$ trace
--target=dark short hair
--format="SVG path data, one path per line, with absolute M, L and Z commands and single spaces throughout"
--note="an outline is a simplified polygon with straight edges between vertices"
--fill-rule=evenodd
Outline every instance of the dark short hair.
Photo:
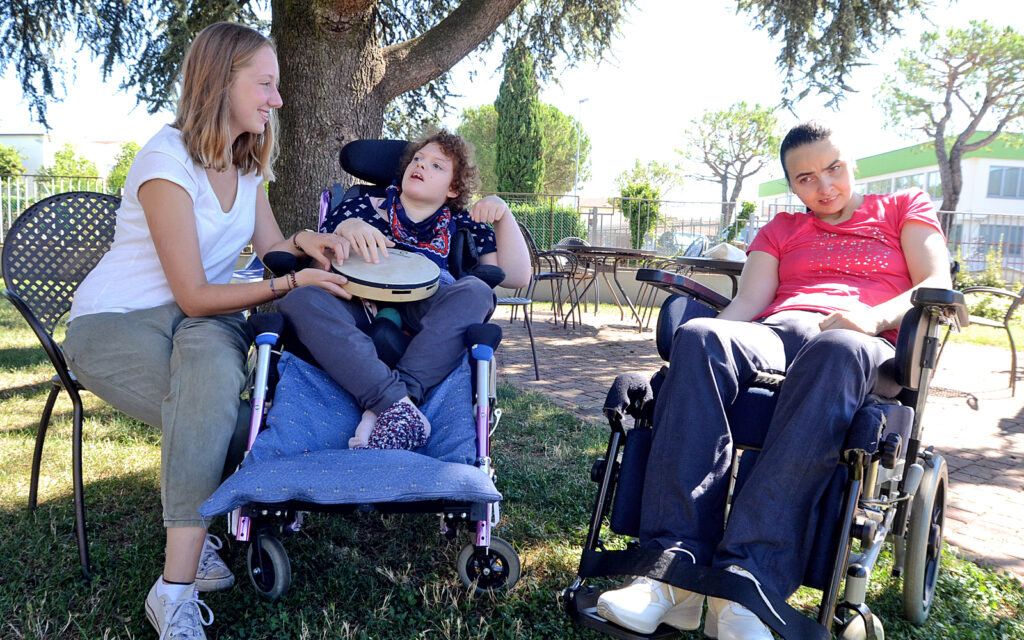
M 790 177 L 785 162 L 785 157 L 790 150 L 808 144 L 828 139 L 832 134 L 832 130 L 824 123 L 817 121 L 808 121 L 794 126 L 785 136 L 780 146 L 779 155 L 785 177 L 788 183 Z
M 403 176 L 414 155 L 421 149 L 431 143 L 437 143 L 443 152 L 453 163 L 453 177 L 450 189 L 458 192 L 454 198 L 448 198 L 445 204 L 455 213 L 464 210 L 480 184 L 478 167 L 475 162 L 473 146 L 461 136 L 443 129 L 413 141 L 407 147 L 399 165 L 398 176 Z

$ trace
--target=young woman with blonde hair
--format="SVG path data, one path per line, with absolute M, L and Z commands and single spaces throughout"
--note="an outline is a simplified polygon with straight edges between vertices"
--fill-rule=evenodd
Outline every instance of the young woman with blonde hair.
M 167 545 L 163 571 L 146 598 L 146 614 L 162 638 L 206 638 L 203 629 L 214 617 L 196 593 L 229 587 L 235 578 L 216 554 L 219 542 L 207 534 L 197 508 L 220 483 L 233 440 L 244 436 L 249 408 L 240 403 L 249 340 L 241 310 L 275 299 L 296 286 L 313 285 L 345 299 L 344 277 L 315 267 L 259 283 L 228 284 L 240 253 L 250 241 L 259 256 L 274 250 L 306 254 L 325 266 L 332 255 L 347 257 L 348 243 L 337 235 L 301 232 L 285 239 L 273 216 L 263 184 L 274 176 L 276 109 L 282 105 L 274 44 L 258 32 L 235 23 L 218 23 L 205 28 L 194 40 L 183 62 L 180 98 L 175 122 L 162 128 L 138 153 L 127 176 L 112 247 L 79 288 L 72 307 L 64 349 L 73 372 L 86 387 L 123 412 L 162 429 L 161 494 Z

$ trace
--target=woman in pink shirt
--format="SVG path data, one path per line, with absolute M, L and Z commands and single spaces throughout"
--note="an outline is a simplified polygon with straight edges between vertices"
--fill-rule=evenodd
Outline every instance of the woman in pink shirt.
M 927 194 L 915 189 L 884 195 L 863 195 L 853 191 L 853 163 L 826 126 L 813 122 L 795 126 L 784 139 L 779 154 L 789 186 L 809 210 L 805 213 L 780 213 L 759 232 L 749 248 L 737 296 L 716 318 L 693 319 L 678 328 L 674 337 L 668 374 L 657 398 L 654 417 L 655 427 L 641 507 L 640 545 L 649 549 L 677 551 L 698 564 L 723 568 L 753 580 L 762 591 L 784 600 L 798 588 L 810 554 L 810 532 L 816 529 L 814 505 L 835 468 L 849 422 L 869 393 L 892 397 L 899 389 L 891 376 L 895 334 L 917 287 L 950 288 L 949 258 L 941 228 Z M 727 414 L 739 391 L 760 370 L 786 374 L 764 445 L 744 489 L 732 505 L 727 526 L 722 524 L 733 448 Z M 629 629 L 649 634 L 662 622 L 686 631 L 700 627 L 704 596 L 641 576 L 623 588 L 603 593 L 597 604 L 598 614 Z M 710 597 L 704 634 L 721 640 L 773 638 L 767 626 L 742 604 Z

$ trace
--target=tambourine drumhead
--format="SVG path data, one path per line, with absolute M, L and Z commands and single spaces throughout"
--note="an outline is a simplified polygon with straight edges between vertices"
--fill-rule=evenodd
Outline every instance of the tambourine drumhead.
M 365 262 L 357 252 L 352 251 L 349 258 L 340 263 L 332 262 L 332 268 L 348 279 L 348 283 L 343 287 L 353 295 L 372 300 L 395 302 L 421 300 L 429 297 L 437 291 L 440 274 L 440 268 L 428 258 L 416 253 L 389 247 L 387 259 L 381 256 L 378 264 Z

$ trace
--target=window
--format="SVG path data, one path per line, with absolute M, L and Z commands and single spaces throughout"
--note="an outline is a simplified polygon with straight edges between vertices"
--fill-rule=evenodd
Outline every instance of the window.
M 927 179 L 927 185 L 926 190 L 933 200 L 941 199 L 943 197 L 942 190 L 941 175 L 939 171 L 928 172 Z
M 883 179 L 866 183 L 865 188 L 865 193 L 869 195 L 874 194 L 886 194 L 892 191 L 890 179 Z
M 895 182 L 895 189 L 898 190 L 906 189 L 912 187 L 924 188 L 924 174 L 914 174 L 912 175 L 896 177 Z
M 1001 245 L 1003 256 L 1022 256 L 1022 244 L 1024 244 L 1024 227 L 1001 224 L 990 225 L 982 224 L 980 227 L 980 239 L 981 243 L 989 245 Z
M 991 197 L 1014 198 L 1024 198 L 1024 170 L 1020 167 L 1002 167 L 994 166 L 990 168 L 987 196 Z

